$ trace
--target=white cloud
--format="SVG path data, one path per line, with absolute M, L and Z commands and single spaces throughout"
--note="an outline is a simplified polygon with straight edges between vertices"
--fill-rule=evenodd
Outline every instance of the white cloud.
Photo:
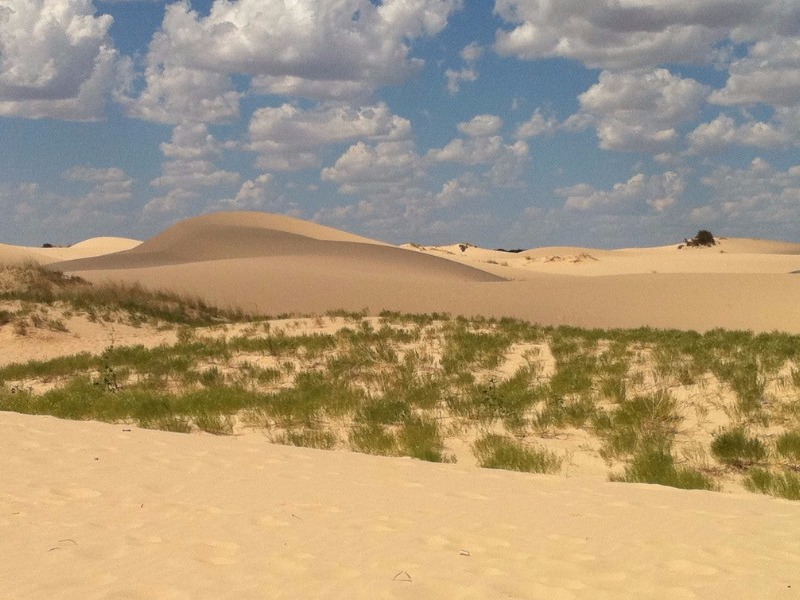
M 698 219 L 715 219 L 715 223 L 724 228 L 732 235 L 761 236 L 782 239 L 796 239 L 798 223 L 800 223 L 800 165 L 793 166 L 784 171 L 777 170 L 761 158 L 755 158 L 747 168 L 737 169 L 728 166 L 720 167 L 702 179 L 702 183 L 712 191 L 713 202 L 694 211 L 693 216 Z
M 467 138 L 455 138 L 442 148 L 431 149 L 427 155 L 428 159 L 438 162 L 453 162 L 471 166 L 486 165 L 490 167 L 486 175 L 495 187 L 519 187 L 523 185 L 520 178 L 529 160 L 529 146 L 523 139 L 507 145 L 501 135 L 496 135 L 502 126 L 502 120 L 494 115 L 478 115 L 468 122 L 460 123 L 457 127 Z
M 349 142 L 360 139 L 374 141 L 396 141 L 408 138 L 411 132 L 411 126 L 408 120 L 392 114 L 388 107 L 382 104 L 354 108 L 340 104 L 327 104 L 307 111 L 288 104 L 273 108 L 269 107 L 260 109 L 255 112 L 250 123 L 248 149 L 258 153 L 257 166 L 265 170 L 290 170 L 316 166 L 318 159 L 318 154 L 322 147 L 331 144 Z
M 751 146 L 759 148 L 778 149 L 800 143 L 800 110 L 780 110 L 775 122 L 763 122 L 750 119 L 739 125 L 732 117 L 722 114 L 710 122 L 701 124 L 692 132 L 688 135 L 689 153 L 703 155 L 722 151 L 733 145 Z
M 189 122 L 215 123 L 229 121 L 238 116 L 241 93 L 234 90 L 231 78 L 228 74 L 189 67 L 182 63 L 175 54 L 172 37 L 165 32 L 157 32 L 150 44 L 144 76 L 145 88 L 137 97 L 126 96 L 119 99 L 130 115 L 144 120 L 174 124 Z M 178 4 L 167 6 L 167 15 L 175 8 Z
M 532 60 L 555 57 L 575 59 L 592 68 L 617 69 L 639 68 L 674 63 L 710 64 L 719 53 L 718 44 L 727 40 L 738 42 L 754 41 L 795 26 L 800 15 L 800 4 L 781 0 L 610 0 L 496 0 L 495 13 L 512 25 L 511 29 L 498 31 L 495 47 L 499 53 Z
M 83 182 L 94 184 L 93 188 L 88 194 L 77 200 L 74 204 L 81 207 L 95 206 L 100 207 L 112 204 L 128 202 L 132 199 L 134 181 L 122 169 L 114 167 L 110 168 L 96 168 L 81 166 L 76 166 L 65 171 L 63 175 L 65 179 L 75 182 Z
M 579 96 L 581 111 L 566 121 L 565 127 L 579 129 L 591 124 L 596 127 L 601 149 L 625 150 L 660 153 L 674 145 L 678 138 L 677 126 L 696 117 L 699 110 L 709 93 L 709 88 L 692 79 L 679 77 L 664 69 L 656 69 L 649 71 L 633 71 L 622 73 L 604 71 L 600 74 L 598 83 Z
M 517 138 L 522 139 L 528 139 L 539 136 L 553 133 L 558 129 L 560 124 L 556 118 L 552 116 L 545 116 L 540 108 L 537 108 L 529 119 L 518 127 L 516 133 Z
M 366 193 L 393 194 L 404 196 L 407 189 L 412 185 L 416 186 L 426 176 L 424 161 L 414 150 L 411 142 L 381 142 L 372 147 L 361 141 L 353 145 L 335 162 L 334 166 L 322 170 L 321 175 L 323 180 L 332 181 L 340 185 L 339 192 L 345 194 Z
M 471 67 L 466 67 L 459 70 L 448 69 L 445 71 L 445 75 L 447 82 L 447 86 L 448 92 L 452 95 L 456 95 L 460 90 L 461 82 L 475 82 L 478 78 L 477 70 Z
M 113 19 L 107 15 L 96 16 L 91 0 L 6 0 L 0 8 L 0 115 L 30 118 L 57 118 L 71 120 L 95 120 L 103 117 L 106 103 L 116 84 L 118 55 L 108 35 Z
M 141 95 L 144 106 L 134 111 L 138 116 L 172 122 L 182 106 L 190 108 L 199 93 L 213 107 L 208 113 L 217 120 L 229 115 L 219 115 L 221 107 L 233 108 L 230 74 L 252 75 L 255 90 L 264 93 L 288 93 L 320 99 L 362 99 L 378 86 L 403 81 L 423 64 L 420 59 L 410 57 L 410 43 L 417 38 L 434 35 L 443 29 L 450 14 L 460 7 L 460 0 L 386 0 L 378 5 L 368 0 L 294 0 L 241 0 L 234 2 L 215 0 L 206 17 L 192 10 L 188 2 L 177 2 L 167 6 L 161 30 L 151 43 L 146 91 Z M 194 87 L 169 85 L 177 77 L 194 83 Z M 166 88 L 171 94 L 167 107 L 157 110 Z
M 475 82 L 478 78 L 478 73 L 474 63 L 483 55 L 483 48 L 474 41 L 463 48 L 460 54 L 461 58 L 467 63 L 461 70 L 451 69 L 445 70 L 445 77 L 447 81 L 447 89 L 450 94 L 454 95 L 458 93 L 462 82 Z
M 763 103 L 774 106 L 792 107 L 800 105 L 800 39 L 794 31 L 795 37 L 782 37 L 774 35 L 753 45 L 745 57 L 734 61 L 730 67 L 730 75 L 724 88 L 713 93 L 710 98 L 711 102 L 724 105 L 750 104 Z
M 468 122 L 462 122 L 457 125 L 457 129 L 461 132 L 471 137 L 480 137 L 496 135 L 502 127 L 503 123 L 502 119 L 495 115 L 485 114 L 475 116 Z
M 192 194 L 182 193 L 201 188 L 207 188 L 236 185 L 240 179 L 240 174 L 216 168 L 214 161 L 220 155 L 222 146 L 209 132 L 206 125 L 195 123 L 178 125 L 173 129 L 172 142 L 161 144 L 161 149 L 167 159 L 162 166 L 162 175 L 149 182 L 153 187 L 171 188 L 171 192 L 152 206 L 160 206 L 159 210 L 167 210 L 169 206 L 176 206 L 191 198 Z
M 625 182 L 616 184 L 609 190 L 598 190 L 586 183 L 556 190 L 557 194 L 565 199 L 564 208 L 573 211 L 594 211 L 608 214 L 621 212 L 640 211 L 647 206 L 658 213 L 676 203 L 685 189 L 685 181 L 681 175 L 671 170 L 662 174 L 649 176 L 642 174 L 635 175 Z

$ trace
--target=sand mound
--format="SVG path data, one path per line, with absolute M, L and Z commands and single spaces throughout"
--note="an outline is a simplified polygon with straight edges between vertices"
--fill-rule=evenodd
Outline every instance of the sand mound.
M 72 245 L 68 247 L 53 247 L 49 248 L 37 247 L 26 247 L 0 244 L 0 264 L 7 265 L 17 265 L 27 263 L 49 264 L 55 262 L 93 257 L 128 250 L 142 244 L 139 240 L 117 237 L 96 237 Z
M 70 272 L 85 271 L 139 269 L 237 259 L 279 259 L 303 264 L 312 269 L 317 262 L 325 263 L 325 272 L 375 274 L 403 279 L 411 277 L 432 277 L 470 281 L 496 281 L 500 278 L 475 269 L 435 257 L 423 255 L 319 225 L 283 216 L 258 213 L 236 212 L 213 214 L 185 220 L 130 250 L 98 257 L 53 264 L 54 268 Z M 259 274 L 269 276 L 269 271 Z

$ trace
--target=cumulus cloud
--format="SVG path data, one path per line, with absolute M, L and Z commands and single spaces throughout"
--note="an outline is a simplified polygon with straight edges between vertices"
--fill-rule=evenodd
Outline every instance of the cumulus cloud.
M 590 67 L 616 70 L 649 67 L 671 63 L 709 64 L 715 60 L 720 43 L 726 41 L 745 42 L 758 40 L 774 33 L 797 33 L 800 4 L 780 0 L 639 0 L 635 2 L 621 2 L 617 0 L 560 0 L 556 2 L 541 0 L 496 0 L 495 12 L 512 27 L 497 32 L 495 47 L 500 54 L 533 60 L 545 58 L 560 57 L 577 60 Z
M 529 119 L 523 123 L 517 128 L 516 135 L 519 139 L 528 139 L 543 135 L 551 134 L 558 130 L 560 124 L 554 116 L 550 115 L 545 115 L 541 109 L 537 108 Z
M 208 122 L 224 120 L 236 115 L 239 97 L 229 78 L 235 74 L 251 75 L 253 90 L 260 93 L 287 94 L 323 100 L 364 100 L 379 85 L 398 83 L 420 68 L 423 62 L 410 56 L 411 40 L 436 34 L 444 28 L 451 13 L 460 7 L 460 0 L 386 0 L 378 4 L 367 0 L 298 0 L 289 3 L 282 0 L 241 0 L 234 2 L 214 0 L 206 17 L 191 9 L 188 1 L 167 5 L 161 29 L 154 37 L 149 51 L 144 93 L 131 102 L 131 113 L 145 119 L 173 122 L 188 109 L 191 117 Z
M 122 169 L 114 167 L 110 168 L 97 168 L 82 166 L 76 166 L 65 171 L 63 175 L 66 180 L 76 182 L 83 182 L 93 184 L 92 190 L 86 195 L 74 203 L 77 205 L 102 207 L 110 204 L 123 203 L 131 200 L 134 182 Z
M 223 146 L 210 134 L 206 125 L 199 123 L 189 123 L 176 126 L 173 130 L 172 140 L 161 144 L 161 149 L 167 160 L 163 164 L 163 175 L 151 181 L 151 185 L 158 187 L 187 188 L 211 187 L 239 183 L 239 174 L 217 169 L 213 163 L 221 154 Z
M 598 190 L 586 183 L 555 190 L 557 194 L 565 199 L 564 208 L 573 211 L 593 211 L 605 213 L 640 211 L 647 206 L 652 210 L 660 212 L 676 203 L 685 189 L 685 181 L 681 175 L 672 171 L 650 176 L 642 174 L 635 175 L 625 182 L 616 184 L 609 190 Z
M 56 118 L 72 120 L 95 120 L 103 117 L 106 103 L 117 83 L 117 65 L 119 58 L 108 35 L 113 19 L 107 15 L 96 16 L 91 0 L 6 0 L 0 8 L 0 115 L 30 118 Z
M 779 149 L 800 143 L 800 109 L 779 109 L 773 122 L 763 122 L 750 119 L 739 125 L 732 117 L 722 114 L 710 122 L 699 125 L 688 137 L 690 153 L 702 155 L 720 152 L 734 145 L 738 145 L 769 149 Z
M 315 166 L 318 161 L 318 154 L 321 148 L 330 144 L 351 142 L 358 139 L 373 141 L 397 141 L 409 138 L 412 126 L 408 120 L 393 114 L 384 103 L 356 108 L 337 103 L 323 105 L 314 109 L 304 110 L 290 104 L 259 109 L 254 113 L 249 126 L 249 138 L 248 149 L 258 153 L 257 166 L 265 170 L 292 170 Z
M 460 123 L 457 128 L 468 137 L 456 138 L 443 147 L 430 150 L 427 155 L 429 159 L 439 162 L 451 162 L 474 166 L 487 164 L 490 168 L 487 174 L 493 185 L 500 187 L 521 187 L 520 178 L 529 159 L 529 147 L 525 141 L 519 140 L 510 144 L 505 142 L 502 136 L 497 134 L 502 126 L 502 119 L 493 115 L 478 115 L 468 122 Z
M 483 48 L 478 44 L 474 42 L 464 47 L 460 54 L 461 58 L 465 61 L 466 65 L 459 70 L 449 69 L 445 71 L 448 92 L 452 95 L 458 94 L 462 82 L 473 82 L 477 81 L 478 73 L 474 63 L 483 55 Z
M 731 63 L 729 77 L 724 88 L 716 91 L 710 96 L 710 101 L 718 104 L 729 105 L 765 103 L 774 106 L 790 107 L 800 105 L 800 37 L 784 37 L 773 35 L 769 39 L 760 41 L 752 46 L 746 56 Z
M 407 141 L 399 142 L 382 142 L 372 146 L 359 142 L 349 147 L 343 155 L 339 157 L 333 166 L 322 170 L 321 175 L 322 179 L 340 184 L 339 191 L 344 194 L 369 193 L 392 194 L 417 185 L 426 177 L 424 161 L 414 150 L 412 142 Z M 403 192 L 396 195 L 404 195 Z
M 773 238 L 794 239 L 797 235 L 797 224 L 800 220 L 800 164 L 778 171 L 762 158 L 756 157 L 746 168 L 738 169 L 727 166 L 717 168 L 709 175 L 702 179 L 702 183 L 710 189 L 713 200 L 710 204 L 696 208 L 692 214 L 695 219 L 706 223 L 710 221 L 724 228 L 733 235 L 755 235 Z
M 621 73 L 606 71 L 601 72 L 598 83 L 579 96 L 581 108 L 579 113 L 567 120 L 564 127 L 578 129 L 591 125 L 596 127 L 601 149 L 624 150 L 660 153 L 670 148 L 678 138 L 677 126 L 696 117 L 710 91 L 708 87 L 692 79 L 678 77 L 664 68 L 646 71 L 632 71 Z

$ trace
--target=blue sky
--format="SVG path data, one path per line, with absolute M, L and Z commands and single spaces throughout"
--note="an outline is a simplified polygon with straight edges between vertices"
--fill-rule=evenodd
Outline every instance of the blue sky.
M 707 228 L 717 235 L 800 240 L 800 3 L 772 0 L 217 0 L 170 2 L 126 0 L 0 0 L 0 242 L 25 245 L 67 244 L 103 234 L 145 239 L 181 219 L 217 210 L 258 210 L 288 214 L 391 242 L 446 243 L 466 241 L 489 247 L 528 247 L 563 244 L 614 247 L 669 244 Z

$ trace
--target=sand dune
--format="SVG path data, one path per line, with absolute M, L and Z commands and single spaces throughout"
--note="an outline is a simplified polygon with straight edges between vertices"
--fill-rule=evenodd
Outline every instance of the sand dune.
M 0 264 L 19 264 L 29 262 L 44 264 L 68 260 L 79 259 L 124 251 L 138 246 L 141 242 L 133 239 L 116 237 L 96 237 L 65 247 L 41 248 L 14 246 L 0 243 Z
M 7 459 L 0 496 L 0 577 L 5 598 L 111 599 L 272 598 L 390 599 L 401 598 L 473 599 L 500 598 L 538 599 L 794 598 L 800 585 L 800 505 L 755 495 L 690 492 L 660 487 L 507 472 L 269 445 L 261 437 L 228 438 L 155 432 L 123 426 L 6 414 L 0 418 L 0 450 Z
M 717 247 L 678 249 L 678 245 L 655 248 L 608 250 L 574 247 L 544 248 L 515 253 L 456 245 L 436 247 L 407 246 L 400 248 L 287 217 L 254 213 L 222 213 L 190 219 L 129 250 L 80 260 L 56 263 L 52 266 L 95 281 L 120 280 L 196 295 L 220 304 L 266 314 L 306 314 L 338 309 L 379 311 L 385 309 L 412 312 L 447 312 L 464 315 L 510 316 L 547 324 L 570 324 L 588 327 L 653 327 L 703 330 L 721 328 L 800 332 L 800 277 L 792 273 L 800 268 L 800 244 L 753 240 L 722 239 Z

